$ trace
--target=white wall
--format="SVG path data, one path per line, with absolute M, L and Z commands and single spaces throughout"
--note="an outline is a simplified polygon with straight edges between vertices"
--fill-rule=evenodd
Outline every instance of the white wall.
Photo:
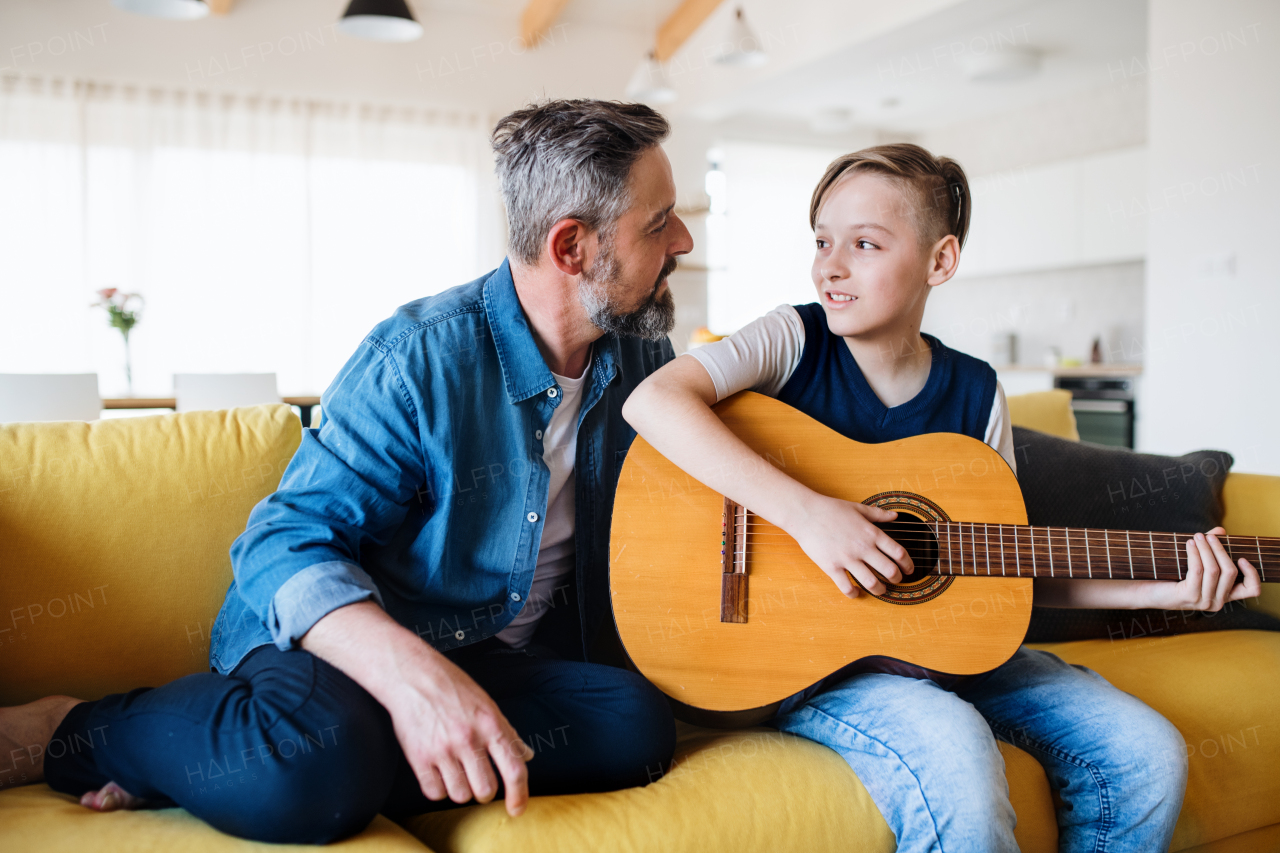
M 1148 242 L 1145 400 L 1139 442 L 1148 451 L 1179 453 L 1202 447 L 1222 448 L 1236 455 L 1236 470 L 1280 474 L 1280 446 L 1275 440 L 1280 414 L 1280 382 L 1276 370 L 1275 329 L 1280 316 L 1280 275 L 1275 261 L 1280 219 L 1280 178 L 1274 153 L 1280 149 L 1280 4 L 1269 0 L 1151 0 L 1149 56 L 1134 59 L 1135 73 L 1147 73 L 1150 105 Z

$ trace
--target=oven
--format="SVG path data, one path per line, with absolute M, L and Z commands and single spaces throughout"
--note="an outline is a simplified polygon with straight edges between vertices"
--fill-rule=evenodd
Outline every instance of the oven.
M 1101 376 L 1057 376 L 1054 387 L 1072 392 L 1072 406 L 1081 440 L 1097 444 L 1134 448 L 1135 396 L 1135 379 L 1131 377 Z

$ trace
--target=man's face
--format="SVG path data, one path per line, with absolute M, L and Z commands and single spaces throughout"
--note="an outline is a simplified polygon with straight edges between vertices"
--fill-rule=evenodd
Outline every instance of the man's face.
M 579 295 L 592 323 L 602 330 L 620 335 L 655 340 L 664 337 L 674 325 L 674 304 L 666 279 L 675 268 L 677 256 L 689 252 L 693 245 L 689 232 L 674 211 L 676 193 L 669 162 L 661 148 L 655 146 L 643 154 L 632 167 L 628 183 L 631 205 L 615 224 L 611 238 L 601 238 L 591 266 L 583 271 Z

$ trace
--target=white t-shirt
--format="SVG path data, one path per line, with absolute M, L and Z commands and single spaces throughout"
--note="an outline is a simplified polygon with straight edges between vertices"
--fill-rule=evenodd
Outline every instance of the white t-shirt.
M 589 357 L 582 375 L 576 379 L 552 374 L 560 388 L 561 402 L 553 413 L 543 438 L 543 459 L 549 470 L 548 496 L 538 558 L 531 590 L 520 612 L 496 637 L 514 648 L 522 648 L 530 642 L 539 620 L 548 608 L 565 604 L 569 599 L 563 584 L 571 583 L 575 567 L 575 479 L 574 472 L 578 418 L 581 407 L 582 393 L 593 360 Z
M 776 398 L 798 366 L 805 346 L 805 327 L 794 306 L 784 304 L 747 325 L 728 338 L 690 350 L 689 354 L 702 364 L 713 381 L 718 401 L 743 390 L 752 390 Z M 998 381 L 989 419 L 983 441 L 998 452 L 1017 473 L 1011 427 L 1004 391 Z

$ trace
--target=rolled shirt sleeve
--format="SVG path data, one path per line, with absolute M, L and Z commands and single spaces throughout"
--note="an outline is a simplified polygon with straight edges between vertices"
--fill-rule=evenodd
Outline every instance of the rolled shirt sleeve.
M 366 599 L 385 606 L 376 582 L 361 566 L 361 551 L 386 544 L 411 511 L 427 512 L 420 495 L 425 475 L 417 404 L 390 349 L 374 334 L 351 356 L 321 400 L 325 415 L 321 429 L 304 429 L 302 443 L 284 473 L 278 490 L 259 503 L 250 514 L 246 529 L 230 548 L 238 593 L 263 622 L 278 649 L 292 649 L 316 622 L 337 608 Z
M 380 592 L 370 576 L 359 566 L 353 563 L 336 561 L 311 565 L 286 580 L 273 597 L 267 613 L 266 624 L 277 647 L 286 650 L 297 647 L 300 640 L 315 623 L 330 612 L 346 605 L 372 599 L 380 606 L 385 606 Z

